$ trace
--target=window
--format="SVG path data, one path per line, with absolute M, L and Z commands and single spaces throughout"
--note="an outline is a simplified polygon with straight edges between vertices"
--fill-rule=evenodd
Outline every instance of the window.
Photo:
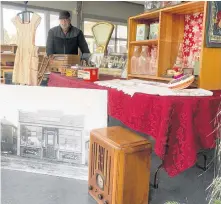
M 111 39 L 109 42 L 108 47 L 108 53 L 115 53 L 113 52 L 122 53 L 126 53 L 127 51 L 127 27 L 126 23 L 125 25 L 118 23 L 113 23 L 114 25 L 114 30 L 112 34 Z M 93 37 L 92 30 L 91 30 L 93 25 L 94 25 L 98 22 L 97 20 L 87 19 L 84 22 L 84 32 L 85 38 L 87 42 L 91 53 L 95 51 L 96 49 L 96 45 Z
M 38 46 L 45 46 L 46 44 L 46 30 L 45 21 L 46 17 L 45 19 L 45 14 L 42 12 L 32 10 L 32 11 L 37 13 L 41 18 L 41 21 L 38 27 L 37 27 L 35 39 L 35 45 Z M 32 15 L 31 16 L 32 18 Z
M 20 144 L 24 146 L 32 146 L 39 147 L 41 145 L 42 137 L 42 128 L 40 127 L 31 126 L 25 125 L 21 125 L 20 128 L 20 138 L 21 136 Z
M 17 9 L 3 8 L 3 40 L 4 44 L 15 44 L 16 42 L 17 31 L 14 25 L 11 20 L 13 20 L 11 19 L 17 15 L 17 13 L 21 12 L 21 10 Z
M 15 27 L 11 20 L 14 17 L 20 12 L 24 11 L 24 7 L 21 5 L 15 6 L 3 4 L 2 7 L 2 20 L 3 26 L 1 27 L 1 31 L 2 35 L 1 42 L 3 42 L 3 44 L 16 44 L 16 40 L 17 32 Z M 28 7 L 27 9 L 37 13 L 41 17 L 41 21 L 36 31 L 35 40 L 35 45 L 38 46 L 46 46 L 46 41 L 48 33 L 48 30 L 53 27 L 58 25 L 59 12 L 52 11 L 48 10 L 38 9 L 33 9 Z M 31 19 L 32 17 L 32 13 L 30 17 Z
M 50 14 L 50 28 L 52 28 L 59 25 L 59 14 Z

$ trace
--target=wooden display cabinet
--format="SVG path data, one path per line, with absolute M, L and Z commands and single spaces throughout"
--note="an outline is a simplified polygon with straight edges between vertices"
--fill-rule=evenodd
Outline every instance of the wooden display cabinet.
M 203 20 L 203 24 L 202 35 L 203 36 L 200 57 L 200 62 L 199 75 L 197 79 L 194 83 L 198 88 L 202 88 L 210 90 L 216 90 L 221 89 L 221 48 L 207 48 L 205 42 L 206 26 L 207 2 L 203 1 L 199 1 L 195 2 L 188 2 L 180 4 L 170 7 L 142 14 L 129 18 L 128 53 L 128 78 L 137 78 L 151 80 L 162 81 L 166 83 L 172 79 L 164 77 L 163 76 L 168 68 L 172 68 L 175 62 L 177 56 L 180 43 L 183 42 L 184 30 L 184 21 L 185 15 L 192 14 L 199 12 L 204 14 Z M 131 74 L 131 63 L 130 61 L 133 54 L 134 46 L 137 45 L 141 46 L 146 45 L 158 45 L 157 62 L 157 73 L 155 76 L 143 75 L 139 75 Z M 136 26 L 141 23 L 148 24 L 156 20 L 159 21 L 159 28 L 158 39 L 152 40 L 136 41 Z

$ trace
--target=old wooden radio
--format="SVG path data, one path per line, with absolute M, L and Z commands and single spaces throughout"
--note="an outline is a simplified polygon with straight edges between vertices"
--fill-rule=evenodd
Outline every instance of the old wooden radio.
M 148 204 L 149 188 L 150 167 L 151 149 L 151 145 L 149 141 L 142 137 L 128 130 L 121 127 L 117 126 L 92 130 L 90 135 L 89 176 L 88 183 L 89 181 L 89 194 L 100 204 Z

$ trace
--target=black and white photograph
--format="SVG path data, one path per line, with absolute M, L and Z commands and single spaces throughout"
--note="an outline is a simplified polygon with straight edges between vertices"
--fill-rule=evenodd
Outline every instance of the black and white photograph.
M 107 106 L 107 96 L 106 91 L 99 90 L 73 89 L 66 89 L 52 88 L 46 89 L 42 87 L 29 87 L 2 85 L 0 88 L 0 93 L 4 95 L 4 99 L 0 101 L 1 141 L 2 169 L 9 170 L 17 170 L 27 172 L 32 172 L 42 174 L 52 175 L 83 180 L 88 180 L 88 155 L 90 132 L 93 129 L 107 127 L 107 116 L 106 112 Z M 65 93 L 68 97 L 64 97 Z

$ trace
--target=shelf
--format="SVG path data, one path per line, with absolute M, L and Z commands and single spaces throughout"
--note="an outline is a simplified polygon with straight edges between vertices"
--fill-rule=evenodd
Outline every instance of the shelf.
M 158 39 L 154 39 L 152 40 L 147 40 L 135 41 L 131 41 L 130 44 L 133 45 L 157 45 L 158 43 Z
M 8 55 L 15 56 L 15 54 L 13 53 L 1 53 L 1 55 Z
M 160 12 L 166 12 L 176 14 L 182 14 L 184 15 L 198 12 L 202 12 L 204 11 L 204 7 L 205 3 L 204 1 L 195 1 L 191 2 L 183 3 L 175 5 L 169 7 L 161 8 L 162 9 L 146 12 L 144 13 L 130 18 L 130 19 L 135 20 L 142 20 L 155 19 L 159 18 L 160 14 Z
M 173 80 L 170 78 L 159 77 L 155 76 L 147 75 L 131 74 L 128 74 L 128 77 L 139 78 L 148 79 L 157 80 L 164 81 L 168 81 L 166 82 Z
M 160 14 L 160 10 L 155 10 L 157 11 L 147 12 L 143 13 L 134 17 L 129 18 L 135 20 L 141 20 L 145 19 L 146 20 L 151 19 L 155 19 L 159 18 Z
M 1 65 L 0 67 L 3 69 L 13 69 L 15 67 L 13 66 L 9 66 Z
M 192 2 L 183 3 L 170 7 L 161 9 L 162 12 L 166 12 L 176 14 L 183 14 L 181 15 L 191 14 L 199 12 L 204 12 L 204 10 L 205 2 L 203 1 L 194 1 Z

